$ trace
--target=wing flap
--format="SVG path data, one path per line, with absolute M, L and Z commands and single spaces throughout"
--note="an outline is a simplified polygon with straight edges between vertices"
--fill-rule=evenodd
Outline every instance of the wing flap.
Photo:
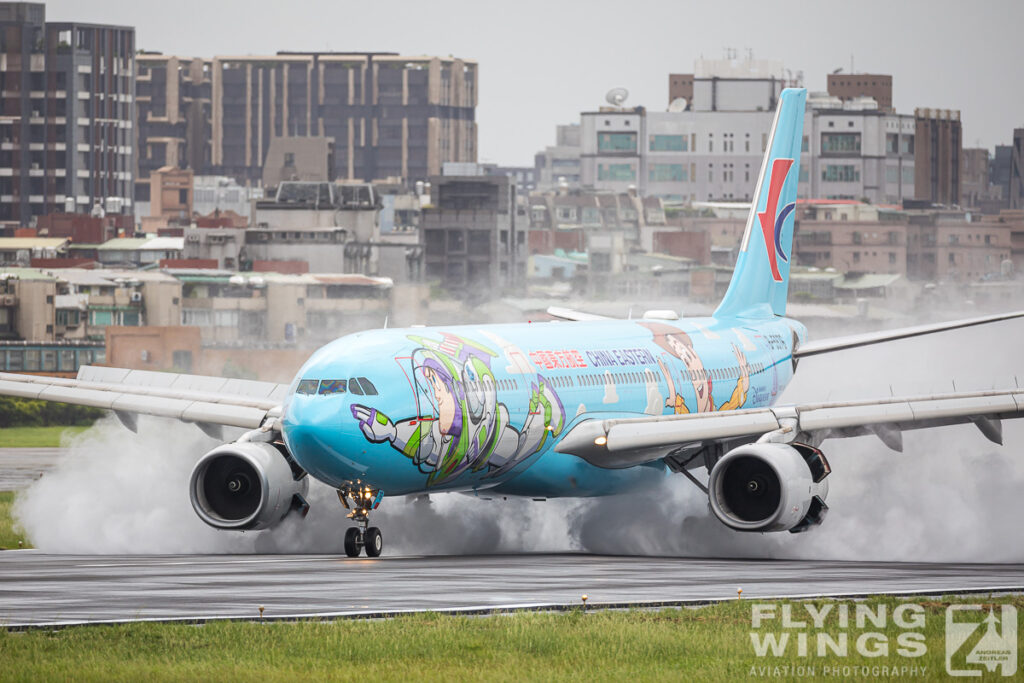
M 635 418 L 623 420 L 587 420 L 573 427 L 555 447 L 556 451 L 578 456 L 597 466 L 611 468 L 627 467 L 657 460 L 678 448 L 716 442 L 753 441 L 775 430 L 785 430 L 785 438 L 795 439 L 798 435 L 817 436 L 818 440 L 876 434 L 888 445 L 899 444 L 898 435 L 901 431 L 974 422 L 986 437 L 997 442 L 1000 437 L 999 421 L 1024 417 L 1024 389 L 1008 390 L 845 402 L 811 404 L 704 414 Z
M 778 419 L 772 411 L 765 410 L 722 412 L 705 416 L 695 415 L 651 423 L 645 421 L 631 422 L 625 421 L 612 425 L 607 434 L 607 449 L 613 451 L 629 450 L 633 448 L 646 448 L 698 441 L 732 438 L 753 433 L 761 434 L 779 428 Z
M 54 401 L 113 410 L 123 413 L 137 413 L 201 423 L 246 428 L 258 428 L 269 417 L 280 417 L 281 401 L 287 390 L 287 385 L 244 380 L 85 366 L 76 379 L 0 373 L 0 395 Z

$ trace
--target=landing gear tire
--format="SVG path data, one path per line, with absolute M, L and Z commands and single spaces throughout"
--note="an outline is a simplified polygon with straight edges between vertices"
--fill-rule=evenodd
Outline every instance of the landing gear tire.
M 367 557 L 375 558 L 380 556 L 383 547 L 381 530 L 376 527 L 369 527 L 364 532 L 364 547 Z
M 360 552 L 359 535 L 359 529 L 355 527 L 351 527 L 347 529 L 344 540 L 344 546 L 345 552 L 348 557 L 358 557 Z

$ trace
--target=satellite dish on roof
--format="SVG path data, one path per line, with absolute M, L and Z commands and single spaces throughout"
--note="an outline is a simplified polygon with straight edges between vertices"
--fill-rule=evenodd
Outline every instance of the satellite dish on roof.
M 670 112 L 676 113 L 685 111 L 688 105 L 687 98 L 679 97 L 674 99 L 673 99 L 669 105 L 668 110 Z
M 627 89 L 619 87 L 620 88 L 613 88 L 606 93 L 606 100 L 608 103 L 618 107 L 622 105 L 628 97 L 629 94 Z

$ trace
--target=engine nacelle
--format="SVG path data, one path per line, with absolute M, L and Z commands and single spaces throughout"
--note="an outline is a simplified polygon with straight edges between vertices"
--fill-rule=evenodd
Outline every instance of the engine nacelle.
M 304 498 L 309 486 L 305 473 L 293 468 L 286 457 L 273 444 L 261 442 L 238 442 L 220 446 L 203 456 L 194 467 L 190 482 L 190 495 L 192 504 L 199 517 L 209 525 L 219 529 L 242 530 L 262 529 L 275 525 L 292 509 L 307 507 Z
M 718 519 L 731 528 L 742 531 L 804 531 L 822 522 L 828 509 L 824 502 L 828 491 L 827 477 L 831 470 L 820 450 L 802 444 L 754 443 L 735 448 L 722 457 L 711 470 L 708 489 L 712 511 Z

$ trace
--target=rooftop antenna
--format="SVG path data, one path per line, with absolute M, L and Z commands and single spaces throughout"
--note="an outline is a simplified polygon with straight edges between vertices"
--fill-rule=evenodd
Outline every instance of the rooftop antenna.
M 622 87 L 617 87 L 608 91 L 605 97 L 607 102 L 617 107 L 621 107 L 628 97 L 629 93 L 627 89 Z

